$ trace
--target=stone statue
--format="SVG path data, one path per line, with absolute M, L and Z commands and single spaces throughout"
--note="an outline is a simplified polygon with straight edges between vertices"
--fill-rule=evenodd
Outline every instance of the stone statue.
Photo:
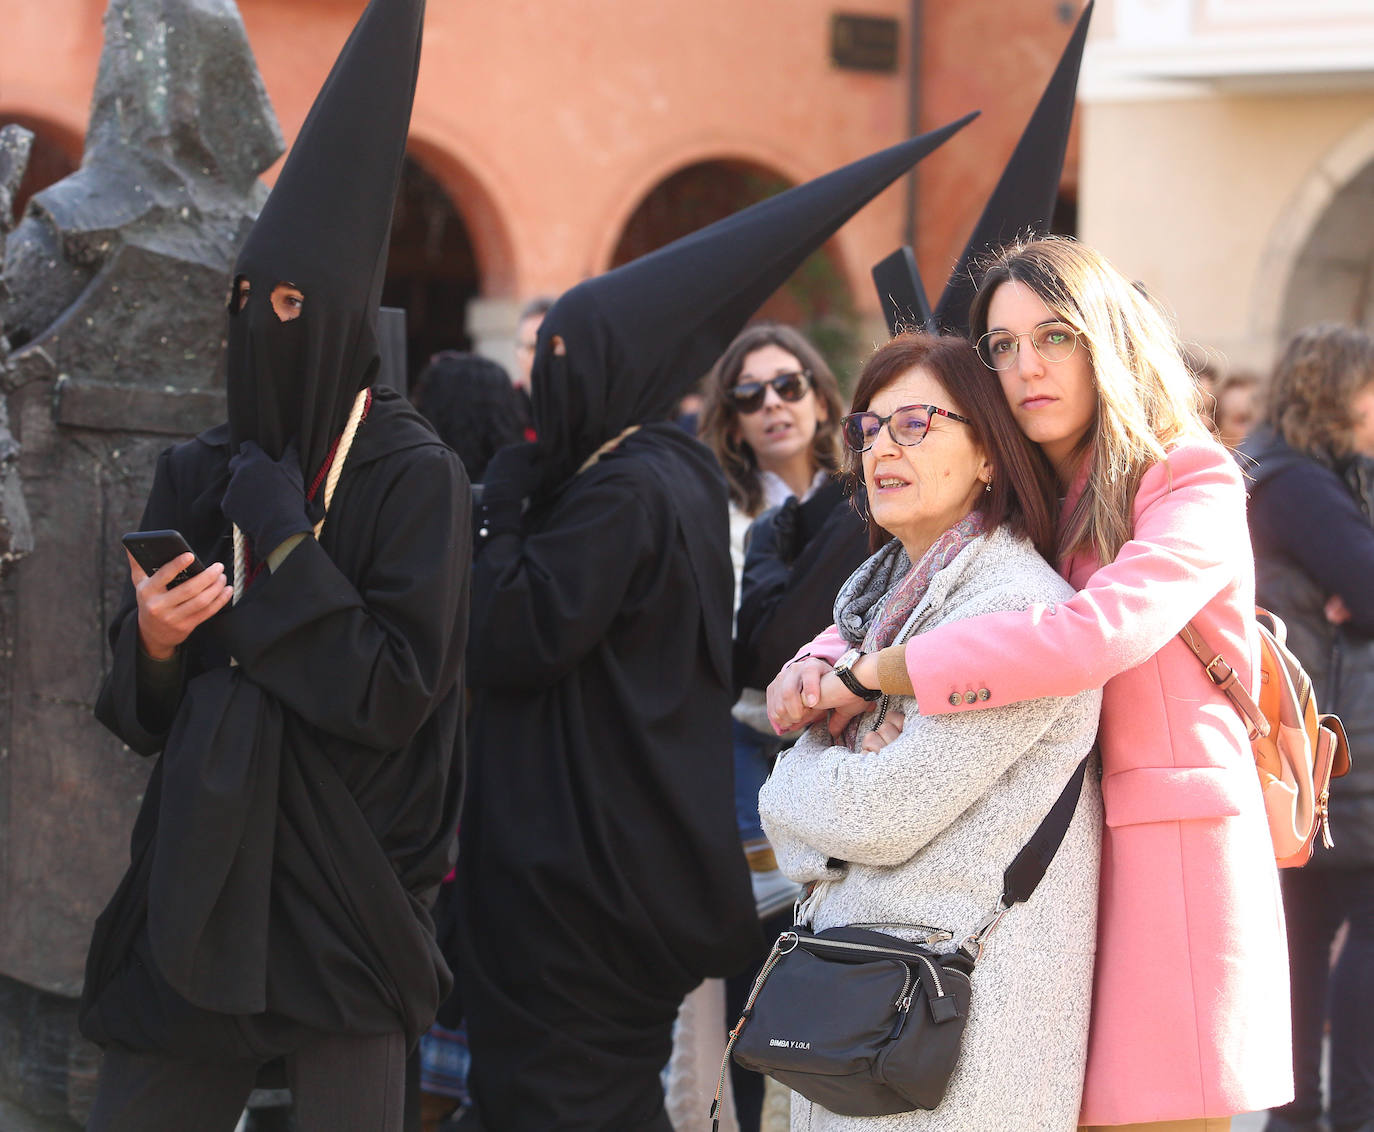
M 0 305 L 0 320 L 22 373 L 36 375 L 44 370 L 120 373 L 129 383 L 195 388 L 202 384 L 203 361 L 216 353 L 222 330 L 221 307 L 210 300 L 266 193 L 257 177 L 283 150 L 283 142 L 234 5 L 228 0 L 113 0 L 105 16 L 105 39 L 81 169 L 33 198 L 25 216 L 8 241 L 3 272 L 9 294 Z
M 103 631 L 128 572 L 118 535 L 136 528 L 160 449 L 224 418 L 222 360 L 225 301 L 234 255 L 266 195 L 259 178 L 285 145 L 233 0 L 111 0 L 104 20 L 104 44 L 81 169 L 33 197 L 19 223 L 0 239 L 0 641 L 0 825 L 0 1032 L 42 1026 L 43 1035 L 19 1033 L 20 1048 L 46 1047 L 51 1063 L 0 1068 L 0 1113 L 10 1129 L 9 1101 L 50 1118 L 81 1119 L 95 1056 L 75 1035 L 74 1006 L 91 926 L 127 862 L 127 835 L 148 772 L 93 720 L 90 709 L 108 657 Z M 31 139 L 14 127 L 0 132 L 0 215 L 6 228 Z M 54 1031 L 71 1034 L 66 1045 L 54 1044 Z
M 18 447 L 10 431 L 6 403 L 0 399 L 0 578 L 8 565 L 22 557 L 32 549 L 32 530 L 20 483 L 18 466 Z M 13 204 L 28 163 L 34 135 L 19 125 L 0 127 L 0 257 L 2 257 L 8 233 L 12 225 Z M 0 373 L 5 372 L 8 351 L 6 341 L 0 337 Z M 0 277 L 0 299 L 4 299 L 3 280 Z

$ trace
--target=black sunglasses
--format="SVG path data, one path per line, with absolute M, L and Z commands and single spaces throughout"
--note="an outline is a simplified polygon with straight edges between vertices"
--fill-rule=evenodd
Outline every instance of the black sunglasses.
M 900 407 L 886 418 L 872 412 L 857 412 L 841 418 L 842 434 L 846 445 L 856 453 L 863 453 L 872 447 L 882 427 L 885 423 L 894 442 L 902 446 L 916 446 L 924 440 L 934 416 L 938 415 L 969 425 L 973 423 L 969 418 L 933 405 L 912 405 Z
M 729 390 L 729 396 L 738 413 L 746 415 L 759 411 L 763 407 L 768 387 L 772 388 L 782 400 L 789 402 L 799 402 L 811 388 L 811 375 L 809 371 L 782 372 L 767 381 L 747 381 L 738 383 Z

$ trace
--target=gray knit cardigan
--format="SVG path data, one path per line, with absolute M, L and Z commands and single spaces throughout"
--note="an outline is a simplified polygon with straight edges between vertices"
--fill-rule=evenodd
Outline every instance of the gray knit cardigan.
M 894 696 L 890 708 L 906 715 L 901 737 L 877 753 L 834 746 L 823 725 L 811 729 L 780 761 L 759 795 L 763 824 L 784 873 L 798 882 L 820 882 L 805 908 L 815 929 L 851 924 L 911 924 L 949 930 L 955 947 L 997 905 L 1003 871 L 1040 822 L 1095 739 L 1101 694 L 1094 692 L 931 716 L 918 715 L 913 700 Z M 973 976 L 973 1002 L 958 1064 L 945 1098 L 938 1110 L 872 1118 L 841 1117 L 796 1098 L 792 1128 L 825 1132 L 914 1132 L 918 1130 L 1068 1132 L 1077 1126 L 1091 1002 L 1102 813 L 1098 773 L 1093 766 L 1062 847 L 1030 902 L 1013 907 L 992 935 Z M 916 633 L 958 619 L 1063 600 L 1074 592 L 1028 544 L 1002 529 L 973 540 L 933 580 L 907 625 Z M 861 722 L 856 746 L 871 728 L 872 712 Z

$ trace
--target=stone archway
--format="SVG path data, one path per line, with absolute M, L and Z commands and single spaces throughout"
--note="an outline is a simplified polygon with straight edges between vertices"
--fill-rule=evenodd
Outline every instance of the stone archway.
M 1350 133 L 1312 169 L 1279 217 L 1258 268 L 1252 325 L 1257 339 L 1278 347 L 1297 330 L 1316 321 L 1333 320 L 1374 328 L 1374 119 L 1370 119 Z
M 462 286 L 453 286 L 444 293 L 425 300 L 441 333 L 411 344 L 408 360 L 412 377 L 436 349 L 463 348 L 486 355 L 515 372 L 514 333 L 518 295 L 516 256 L 510 224 L 501 203 L 508 197 L 493 185 L 492 171 L 456 154 L 467 153 L 470 146 L 462 140 L 443 136 L 422 123 L 412 128 L 407 147 L 408 165 L 412 163 L 430 180 L 423 193 L 427 206 L 420 211 L 434 217 L 437 211 L 461 225 L 466 248 L 454 250 L 462 260 Z M 423 279 L 444 265 L 427 262 L 417 273 Z
M 382 304 L 406 310 L 408 376 L 413 380 L 432 354 L 444 349 L 468 350 L 473 346 L 465 323 L 468 304 L 482 292 L 482 281 L 474 245 L 466 221 L 438 179 L 421 162 L 408 154 L 404 162 L 394 215 Z
M 685 164 L 661 179 L 640 200 L 622 226 L 607 267 L 616 267 L 789 187 L 789 179 L 762 164 L 737 159 L 707 159 Z M 808 258 L 760 311 L 758 317 L 777 320 L 797 327 L 818 346 L 840 373 L 847 371 L 857 349 L 857 325 L 853 297 L 834 240 Z
M 1326 319 L 1374 328 L 1374 155 L 1356 175 L 1335 191 L 1313 227 L 1291 270 L 1277 328 L 1281 341 L 1303 326 Z

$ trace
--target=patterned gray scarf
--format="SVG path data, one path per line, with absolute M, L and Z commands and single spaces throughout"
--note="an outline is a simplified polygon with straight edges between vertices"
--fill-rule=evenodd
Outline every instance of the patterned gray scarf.
M 861 565 L 839 591 L 834 609 L 835 623 L 841 634 L 850 645 L 872 652 L 892 644 L 925 594 L 933 577 L 984 531 L 981 511 L 972 511 L 938 537 L 914 567 L 899 540 L 892 539 Z

